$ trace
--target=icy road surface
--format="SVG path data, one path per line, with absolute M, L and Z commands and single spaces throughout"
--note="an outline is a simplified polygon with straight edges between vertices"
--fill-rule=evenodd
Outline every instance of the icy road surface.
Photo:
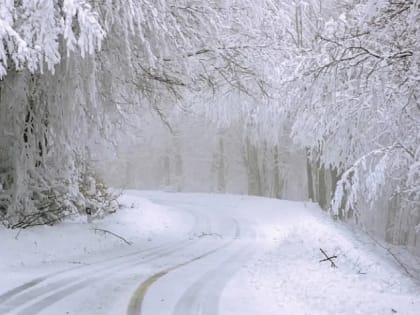
M 379 314 L 420 314 L 420 289 L 417 283 L 407 276 L 388 253 L 361 233 L 353 233 L 343 226 L 332 221 L 313 204 L 240 196 L 127 191 L 120 200 L 124 207 L 118 213 L 89 224 L 81 221 L 69 221 L 54 227 L 39 227 L 19 232 L 0 228 L 0 314 L 45 315 L 75 314 L 80 315 L 110 314 L 145 315 L 256 315 Z M 329 262 L 319 262 L 324 258 L 320 247 L 329 255 L 335 255 L 337 268 L 332 268 Z M 104 231 L 115 233 L 123 239 Z

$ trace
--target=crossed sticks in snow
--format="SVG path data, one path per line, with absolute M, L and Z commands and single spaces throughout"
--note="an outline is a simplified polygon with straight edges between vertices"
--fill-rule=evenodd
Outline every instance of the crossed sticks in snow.
M 337 266 L 333 260 L 334 259 L 338 258 L 337 257 L 336 255 L 331 256 L 327 256 L 329 255 L 321 248 L 320 249 L 321 252 L 326 258 L 319 261 L 319 262 L 323 262 L 328 261 L 331 263 L 331 267 L 333 268 L 337 268 Z

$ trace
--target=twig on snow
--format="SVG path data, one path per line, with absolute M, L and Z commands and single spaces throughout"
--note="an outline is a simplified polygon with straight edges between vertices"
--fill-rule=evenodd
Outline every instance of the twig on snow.
M 196 233 L 195 236 L 199 238 L 210 236 L 215 236 L 222 239 L 224 237 L 221 234 L 217 233 L 208 233 L 202 232 L 202 233 L 197 235 Z
M 18 240 L 18 238 L 22 230 L 22 228 L 20 228 L 14 238 L 16 239 L 14 240 Z
M 126 244 L 131 245 L 132 245 L 132 242 L 131 242 L 127 240 L 123 237 L 115 233 L 108 230 L 103 229 L 99 228 L 96 228 L 92 229 L 96 232 L 97 231 L 104 232 L 102 233 L 107 233 L 125 242 Z
M 332 256 L 328 256 L 326 252 L 321 248 L 320 249 L 321 253 L 327 258 L 324 259 L 319 261 L 319 262 L 323 262 L 328 261 L 331 263 L 331 267 L 336 268 L 337 268 L 337 266 L 334 262 L 333 259 L 339 258 L 336 255 Z

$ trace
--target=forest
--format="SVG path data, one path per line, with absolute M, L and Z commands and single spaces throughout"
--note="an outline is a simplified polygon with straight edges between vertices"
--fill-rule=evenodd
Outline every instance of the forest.
M 355 224 L 384 241 L 403 246 L 420 255 L 420 0 L 295 0 L 289 1 L 253 0 L 0 0 L 0 217 L 2 224 L 12 229 L 59 222 L 70 215 L 90 213 L 100 217 L 119 207 L 107 187 L 236 193 L 316 202 L 336 219 Z

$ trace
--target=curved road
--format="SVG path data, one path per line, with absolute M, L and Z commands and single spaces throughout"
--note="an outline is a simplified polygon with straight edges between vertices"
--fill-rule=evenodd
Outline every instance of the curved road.
M 229 211 L 230 205 L 209 211 L 208 207 L 197 202 L 185 203 L 185 200 L 151 199 L 156 204 L 167 205 L 180 211 L 189 213 L 195 219 L 187 238 L 170 240 L 149 248 L 136 250 L 89 265 L 83 265 L 63 270 L 41 277 L 29 280 L 23 284 L 0 295 L 0 313 L 22 315 L 51 314 L 91 314 L 79 301 L 95 299 L 94 303 L 106 305 L 109 297 L 114 297 L 121 290 L 121 298 L 127 299 L 125 309 L 114 310 L 105 306 L 98 309 L 98 314 L 125 314 L 129 315 L 148 314 L 172 314 L 176 315 L 199 314 L 217 315 L 219 298 L 224 286 L 234 273 L 254 252 L 256 234 L 253 226 L 241 218 L 237 218 Z M 74 310 L 68 310 L 68 304 L 75 304 Z

